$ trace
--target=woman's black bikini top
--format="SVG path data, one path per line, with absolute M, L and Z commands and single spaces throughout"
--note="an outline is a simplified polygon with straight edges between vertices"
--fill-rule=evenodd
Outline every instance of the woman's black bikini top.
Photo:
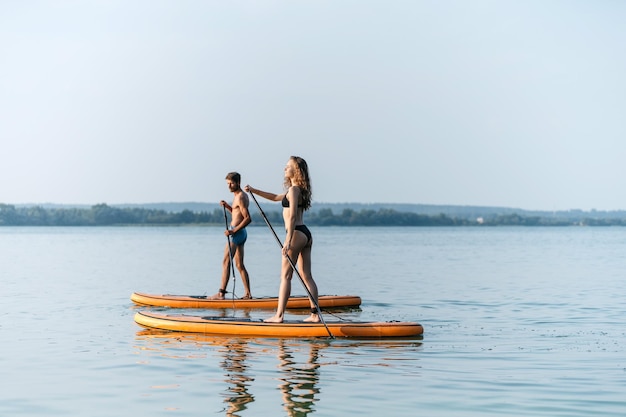
M 286 194 L 281 201 L 282 207 L 287 208 L 290 206 L 289 201 L 287 198 Z M 303 204 L 299 204 L 298 207 L 303 207 Z

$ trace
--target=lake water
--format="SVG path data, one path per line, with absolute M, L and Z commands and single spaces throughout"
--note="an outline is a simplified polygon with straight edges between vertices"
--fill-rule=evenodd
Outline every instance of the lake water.
M 224 237 L 219 227 L 123 228 L 0 228 L 0 367 L 3 381 L 0 393 L 0 415 L 5 416 L 378 416 L 424 415 L 429 416 L 622 416 L 626 414 L 626 228 L 314 228 L 314 276 L 322 294 L 354 294 L 362 296 L 362 309 L 333 313 L 345 319 L 418 321 L 426 328 L 422 338 L 405 340 L 271 339 L 160 334 L 143 330 L 132 321 L 137 308 L 128 300 L 132 291 L 184 294 L 213 294 L 218 290 Z M 250 227 L 246 258 L 255 296 L 276 295 L 281 254 L 272 234 L 266 227 Z M 229 311 L 210 313 L 263 318 L 272 311 Z M 295 277 L 293 294 L 305 293 Z M 234 293 L 243 294 L 238 274 Z M 302 317 L 302 313 L 292 312 L 289 318 Z M 326 321 L 337 319 L 326 313 Z

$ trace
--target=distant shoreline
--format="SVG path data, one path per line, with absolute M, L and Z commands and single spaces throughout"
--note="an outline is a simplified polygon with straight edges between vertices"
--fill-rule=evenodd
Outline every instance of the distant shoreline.
M 564 210 L 535 210 L 513 207 L 470 205 L 458 205 L 403 203 L 361 203 L 353 202 L 329 203 L 314 201 L 311 212 L 329 208 L 336 212 L 347 208 L 359 211 L 363 209 L 374 210 L 385 208 L 403 212 L 410 212 L 429 215 L 442 213 L 459 217 L 473 217 L 477 215 L 502 214 L 518 213 L 527 216 L 532 215 L 545 217 L 552 216 L 565 217 L 586 215 L 593 217 L 605 217 L 621 218 L 626 216 L 626 209 L 608 210 L 599 210 L 595 209 L 587 210 L 573 208 Z M 219 203 L 189 201 L 188 202 L 125 203 L 113 204 L 104 202 L 95 204 L 34 203 L 5 203 L 17 207 L 40 207 L 48 209 L 71 208 L 77 208 L 88 209 L 99 204 L 105 204 L 111 207 L 122 208 L 137 208 L 163 210 L 169 212 L 180 212 L 187 210 L 196 212 L 205 211 L 221 210 Z M 276 206 L 279 210 L 279 203 L 262 201 L 261 205 L 264 210 Z M 253 211 L 257 208 L 251 203 L 250 209 Z
M 575 210 L 548 212 L 496 207 L 423 205 L 419 204 L 399 204 L 319 203 L 307 213 L 306 222 L 312 226 L 403 226 L 407 227 L 450 226 L 626 226 L 626 211 L 589 211 Z M 165 203 L 108 205 L 103 203 L 94 205 L 28 204 L 20 205 L 0 204 L 0 226 L 67 226 L 200 225 L 224 225 L 224 209 L 217 203 Z M 262 206 L 271 223 L 278 223 L 282 221 L 280 207 L 278 203 L 268 203 Z M 263 218 L 255 207 L 250 207 L 253 224 L 264 224 Z

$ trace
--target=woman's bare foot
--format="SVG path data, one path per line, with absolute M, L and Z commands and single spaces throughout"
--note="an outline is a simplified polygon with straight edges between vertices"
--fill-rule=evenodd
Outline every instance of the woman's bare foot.
M 214 295 L 207 298 L 209 300 L 224 300 L 225 298 L 226 291 L 220 289 L 217 294 Z
M 264 320 L 264 322 L 269 323 L 282 323 L 283 321 L 283 317 L 274 315 L 276 316 L 274 316 L 272 317 Z
M 312 313 L 309 317 L 303 320 L 305 322 L 319 323 L 321 321 L 319 315 L 316 313 Z

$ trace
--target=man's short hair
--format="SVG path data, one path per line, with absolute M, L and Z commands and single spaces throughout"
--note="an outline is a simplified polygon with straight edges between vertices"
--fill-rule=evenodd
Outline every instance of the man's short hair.
M 241 177 L 239 173 L 237 172 L 231 172 L 229 173 L 228 173 L 225 179 L 228 180 L 232 181 L 238 184 L 240 183 L 241 179 Z

